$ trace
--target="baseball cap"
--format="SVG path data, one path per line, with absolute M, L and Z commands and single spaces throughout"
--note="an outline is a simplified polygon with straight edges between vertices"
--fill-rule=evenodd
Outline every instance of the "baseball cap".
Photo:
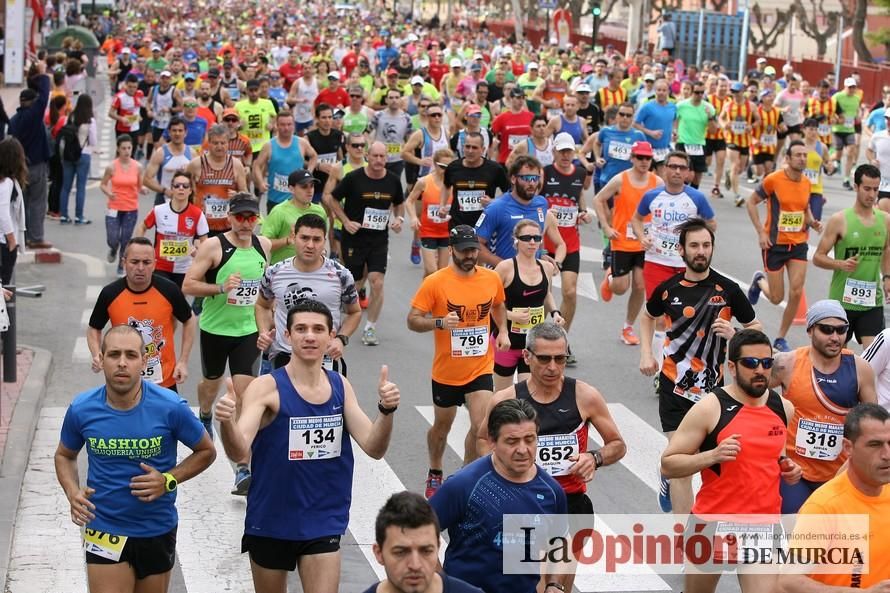
M 121 51 L 123 52 L 121 53 L 127 54 L 131 53 L 131 49 L 128 47 L 124 47 Z
M 580 69 L 581 73 L 588 73 L 593 71 L 593 66 L 589 64 L 583 64 Z
M 656 79 L 656 77 L 654 73 L 649 72 L 644 75 L 643 78 L 644 81 L 653 81 L 653 83 Z
M 854 87 L 858 86 L 856 79 L 852 77 L 849 77 L 844 80 L 844 87 Z
M 481 53 L 477 53 L 473 55 L 473 60 L 477 60 L 484 59 L 484 57 Z
M 259 88 L 260 84 L 259 80 L 255 79 L 251 79 L 247 81 L 245 85 L 247 89 L 258 88 Z
M 554 141 L 554 149 L 558 151 L 563 150 L 570 149 L 575 150 L 575 143 L 573 138 L 568 132 L 562 132 L 557 134 Z
M 340 80 L 340 76 L 339 72 L 335 71 L 332 71 L 328 73 L 327 78 L 332 80 L 336 80 L 338 81 Z
M 407 36 L 407 40 L 413 42 L 415 42 L 419 39 L 417 35 L 413 33 L 412 33 Z
M 591 87 L 587 84 L 585 83 L 581 83 L 576 87 L 575 92 L 578 93 L 591 93 L 592 91 Z
M 151 50 L 152 52 L 157 51 L 161 51 L 162 48 L 157 44 L 152 44 L 151 46 Z
M 478 248 L 479 244 L 477 236 L 474 228 L 468 225 L 457 225 L 450 231 L 449 244 L 458 251 L 462 251 L 471 248 Z
M 634 65 L 631 65 L 628 69 L 628 74 L 634 74 L 639 73 L 640 70 L 638 66 Z
M 311 172 L 305 169 L 299 169 L 290 173 L 288 177 L 288 185 L 291 186 L 308 184 L 309 182 L 313 183 L 319 183 L 319 180 L 314 177 Z
M 246 193 L 237 194 L 229 200 L 229 214 L 236 214 L 248 212 L 256 214 L 259 214 L 260 210 L 258 200 L 253 195 Z
M 452 58 L 450 62 L 450 67 L 453 68 L 457 68 L 455 67 L 461 68 L 463 65 L 462 61 L 458 58 Z
M 523 98 L 525 97 L 525 93 L 521 88 L 517 87 L 513 87 L 510 92 L 510 96 L 512 97 Z
M 526 70 L 529 71 L 533 69 L 537 70 L 538 68 L 539 70 L 538 65 L 536 62 L 530 62 L 527 66 Z
M 32 89 L 26 88 L 20 92 L 19 99 L 20 102 L 25 102 L 32 101 L 38 98 L 38 93 Z
M 398 74 L 399 74 L 397 70 L 393 68 L 389 68 L 386 72 L 386 76 L 398 76 Z
M 342 108 L 338 108 L 333 111 L 333 116 L 332 114 L 333 119 L 341 119 L 345 116 L 345 112 Z
M 482 70 L 482 69 L 481 65 L 477 63 L 473 63 L 470 68 L 471 71 L 477 72 Z
M 757 65 L 758 64 L 760 64 L 767 63 L 767 59 L 765 57 L 761 57 L 756 60 Z
M 774 92 L 770 89 L 764 89 L 760 91 L 759 96 L 761 98 L 772 94 Z
M 465 115 L 469 116 L 476 114 L 481 114 L 482 111 L 480 106 L 475 104 L 469 104 L 465 110 Z
M 197 79 L 197 75 L 193 72 L 188 72 L 184 74 L 184 79 L 187 80 L 195 80 Z M 170 76 L 172 75 L 168 72 L 166 71 L 161 73 L 161 76 Z
M 742 82 L 733 82 L 730 88 L 731 92 L 740 92 L 744 91 L 746 87 L 745 86 Z
M 217 78 L 220 76 L 220 72 L 218 68 L 214 67 L 210 67 L 212 68 L 209 68 L 207 73 L 209 78 Z
M 632 145 L 631 150 L 631 155 L 649 156 L 653 156 L 653 151 L 652 147 L 650 143 L 645 141 L 637 141 Z
M 160 72 L 159 76 L 162 77 L 168 77 L 172 76 L 171 72 L 168 70 L 164 70 Z
M 764 70 L 764 74 L 770 76 L 774 76 L 776 75 L 776 71 L 774 67 L 772 66 L 766 66 Z
M 227 117 L 233 117 L 233 116 L 239 119 L 240 121 L 240 116 L 238 112 L 235 108 L 227 108 L 223 110 L 222 115 L 223 120 Z
M 838 318 L 848 323 L 847 313 L 838 301 L 829 299 L 825 299 L 816 302 L 807 310 L 806 319 L 806 326 L 808 330 L 815 324 L 823 320 L 830 318 Z
M 425 82 L 423 78 L 419 76 L 414 76 L 410 81 L 411 86 L 412 85 L 423 85 Z
M 503 55 L 513 55 L 513 49 L 510 47 L 505 47 L 502 52 Z

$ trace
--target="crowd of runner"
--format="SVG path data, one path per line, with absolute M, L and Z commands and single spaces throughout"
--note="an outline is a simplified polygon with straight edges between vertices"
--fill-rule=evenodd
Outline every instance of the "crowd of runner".
M 743 80 L 733 80 L 718 63 L 684 64 L 669 55 L 517 43 L 482 29 L 445 31 L 392 19 L 387 10 L 323 5 L 298 15 L 281 3 L 132 3 L 115 18 L 94 17 L 110 92 L 107 113 L 96 112 L 82 72 L 90 58 L 74 43 L 35 62 L 0 153 L 20 155 L 20 164 L 0 159 L 0 212 L 22 194 L 27 247 L 45 248 L 44 218 L 84 227 L 86 180 L 98 151 L 97 120 L 115 126 L 116 156 L 102 173 L 108 258 L 119 274 L 99 295 L 86 332 L 94 372 L 104 372 L 104 385 L 75 397 L 64 420 L 55 466 L 83 538 L 92 590 L 166 591 L 175 556 L 177 487 L 213 463 L 217 438 L 236 469 L 231 494 L 248 497 L 242 552 L 249 552 L 256 591 L 284 593 L 288 572 L 298 568 L 304 591 L 336 592 L 351 499 L 354 445 L 376 459 L 387 451 L 401 396 L 385 365 L 379 372 L 377 416 L 361 410 L 346 363 L 397 330 L 379 327 L 389 258 L 409 258 L 419 271 L 406 328 L 434 336 L 430 392 L 434 404 L 424 496 L 395 494 L 378 516 L 375 551 L 389 578 L 368 591 L 572 591 L 573 574 L 512 575 L 502 573 L 502 513 L 594 513 L 586 488 L 601 467 L 619 462 L 628 447 L 597 388 L 564 374 L 581 356 L 570 348 L 578 302 L 582 224 L 601 228 L 605 277 L 599 288 L 603 302 L 629 295 L 616 339 L 639 350 L 639 372 L 654 377 L 662 430 L 670 440 L 661 462 L 660 509 L 683 516 L 847 512 L 870 514 L 873 534 L 890 530 L 890 350 L 883 310 L 890 273 L 890 86 L 878 97 L 864 96 L 855 77 L 806 81 L 788 64 L 779 73 L 762 58 Z M 709 266 L 720 233 L 713 203 L 726 196 L 748 212 L 764 259 L 747 292 Z M 842 591 L 854 586 L 888 591 L 890 536 L 874 538 L 871 573 L 790 577 L 739 575 L 742 591 Z M 807 346 L 792 350 L 785 339 L 803 292 L 810 229 L 822 234 L 811 264 L 832 271 L 832 281 L 806 313 Z M 442 455 L 459 405 L 470 411 L 463 469 L 445 480 Z M 177 395 L 196 341 L 201 362 L 197 418 Z M 837 172 L 855 204 L 823 219 L 824 177 Z M 779 328 L 765 328 L 753 310 L 760 295 L 787 306 Z M 0 214 L 3 268 L 13 264 L 18 232 Z M 714 591 L 720 575 L 687 570 L 686 592 Z M 389 233 L 412 233 L 410 253 L 390 253 Z M 90 458 L 87 480 L 77 478 L 77 454 L 85 446 Z M 450 535 L 443 571 L 437 565 L 439 529 Z M 177 441 L 194 451 L 177 464 Z M 866 349 L 861 357 L 845 347 L 853 338 Z M 601 449 L 587 440 L 590 426 L 600 435 Z M 691 477 L 699 472 L 704 485 L 694 496 Z

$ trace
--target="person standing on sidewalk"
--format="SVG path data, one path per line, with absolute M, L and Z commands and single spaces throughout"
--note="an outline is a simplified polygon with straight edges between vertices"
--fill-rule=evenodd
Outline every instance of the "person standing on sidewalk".
M 46 241 L 44 235 L 44 220 L 47 208 L 48 192 L 47 182 L 50 153 L 49 143 L 43 121 L 43 116 L 48 104 L 50 88 L 50 78 L 46 74 L 46 64 L 39 60 L 32 68 L 37 73 L 28 79 L 28 87 L 22 90 L 19 97 L 20 105 L 15 114 L 10 118 L 8 130 L 9 135 L 19 140 L 25 150 L 28 166 L 28 182 L 23 188 L 23 199 L 26 223 L 25 228 L 26 247 L 33 249 L 51 248 L 52 244 Z
M 0 282 L 3 286 L 10 285 L 17 257 L 17 250 L 24 237 L 25 216 L 22 196 L 23 192 L 22 187 L 28 178 L 28 172 L 24 150 L 17 139 L 11 137 L 0 141 Z
M 70 121 L 66 122 L 66 126 L 72 126 L 76 130 L 76 141 L 80 147 L 80 158 L 76 161 L 65 160 L 65 155 L 60 155 L 63 169 L 63 180 L 60 198 L 60 223 L 69 224 L 73 221 L 68 215 L 68 204 L 71 190 L 76 176 L 75 221 L 78 224 L 89 224 L 89 220 L 84 217 L 84 208 L 86 193 L 86 186 L 90 171 L 92 148 L 98 144 L 96 122 L 94 117 L 92 97 L 88 94 L 82 94 L 78 98 L 75 108 L 69 117 Z M 69 140 L 75 140 L 74 136 Z

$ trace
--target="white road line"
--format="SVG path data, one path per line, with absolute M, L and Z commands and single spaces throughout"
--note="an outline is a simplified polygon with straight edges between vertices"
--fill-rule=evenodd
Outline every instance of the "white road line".
M 66 408 L 43 408 L 40 414 L 22 487 L 19 510 L 15 523 L 6 588 L 6 593 L 81 593 L 87 590 L 83 554 L 78 527 L 71 522 L 68 512 L 69 505 L 55 478 L 53 458 L 59 439 L 59 430 Z
M 98 285 L 87 285 L 85 291 L 85 298 L 87 303 L 95 303 L 103 287 L 104 286 Z
M 584 593 L 598 591 L 671 591 L 671 586 L 652 571 L 648 571 L 644 574 L 624 575 L 618 574 L 589 574 L 597 569 L 597 566 L 580 568 L 575 583 L 576 588 Z M 469 416 L 465 409 L 459 408 L 447 440 L 449 447 L 462 458 L 464 453 L 464 437 L 469 427 Z M 432 424 L 433 416 L 433 406 L 416 406 L 417 411 L 421 414 L 428 423 Z M 597 520 L 597 527 L 603 534 L 611 534 L 615 533 L 601 520 Z M 650 474 L 655 471 L 655 466 L 651 465 Z M 642 423 L 647 424 L 639 418 Z M 663 439 L 663 435 L 659 435 Z
M 72 361 L 76 363 L 91 363 L 92 359 L 92 356 L 88 347 L 87 339 L 84 335 L 76 338 L 74 347 L 72 353 Z
M 106 274 L 105 271 L 105 265 L 102 260 L 94 256 L 87 254 L 75 252 L 66 252 L 65 256 L 74 259 L 85 264 L 87 275 L 90 278 L 104 278 Z M 98 182 L 96 182 L 95 186 L 98 186 Z M 95 296 L 99 296 L 97 292 Z
M 598 293 L 598 289 L 592 276 L 588 274 L 579 274 L 578 276 L 576 292 L 578 296 L 584 297 L 592 300 L 596 302 L 600 300 Z M 561 288 L 561 279 L 559 275 L 552 278 L 552 285 L 557 288 Z
M 81 328 L 84 329 L 88 327 L 89 323 L 92 313 L 92 309 L 86 309 L 82 312 L 81 321 Z

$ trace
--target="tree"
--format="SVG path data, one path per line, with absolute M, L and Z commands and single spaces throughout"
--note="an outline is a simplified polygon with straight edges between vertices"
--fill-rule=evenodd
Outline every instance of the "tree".
M 809 7 L 805 7 L 802 0 L 794 0 L 792 7 L 796 13 L 801 30 L 809 37 L 815 41 L 817 46 L 817 59 L 823 60 L 827 52 L 828 41 L 836 38 L 839 24 L 839 12 L 825 10 L 825 0 L 808 0 Z M 820 28 L 821 16 L 825 16 L 825 28 Z M 849 15 L 845 14 L 843 18 L 850 19 Z
M 777 12 L 770 15 L 764 14 L 760 6 L 759 2 L 755 2 L 751 10 L 751 17 L 749 38 L 751 49 L 755 53 L 764 53 L 772 49 L 777 45 L 779 36 L 784 32 L 789 23 L 794 11 L 790 10 L 786 12 Z M 774 22 L 770 28 L 768 21 L 770 20 L 767 16 L 773 16 Z
M 862 61 L 872 63 L 875 61 L 869 49 L 865 40 L 865 27 L 867 16 L 868 0 L 855 0 L 855 6 L 851 25 L 852 27 L 852 41 L 854 49 Z

